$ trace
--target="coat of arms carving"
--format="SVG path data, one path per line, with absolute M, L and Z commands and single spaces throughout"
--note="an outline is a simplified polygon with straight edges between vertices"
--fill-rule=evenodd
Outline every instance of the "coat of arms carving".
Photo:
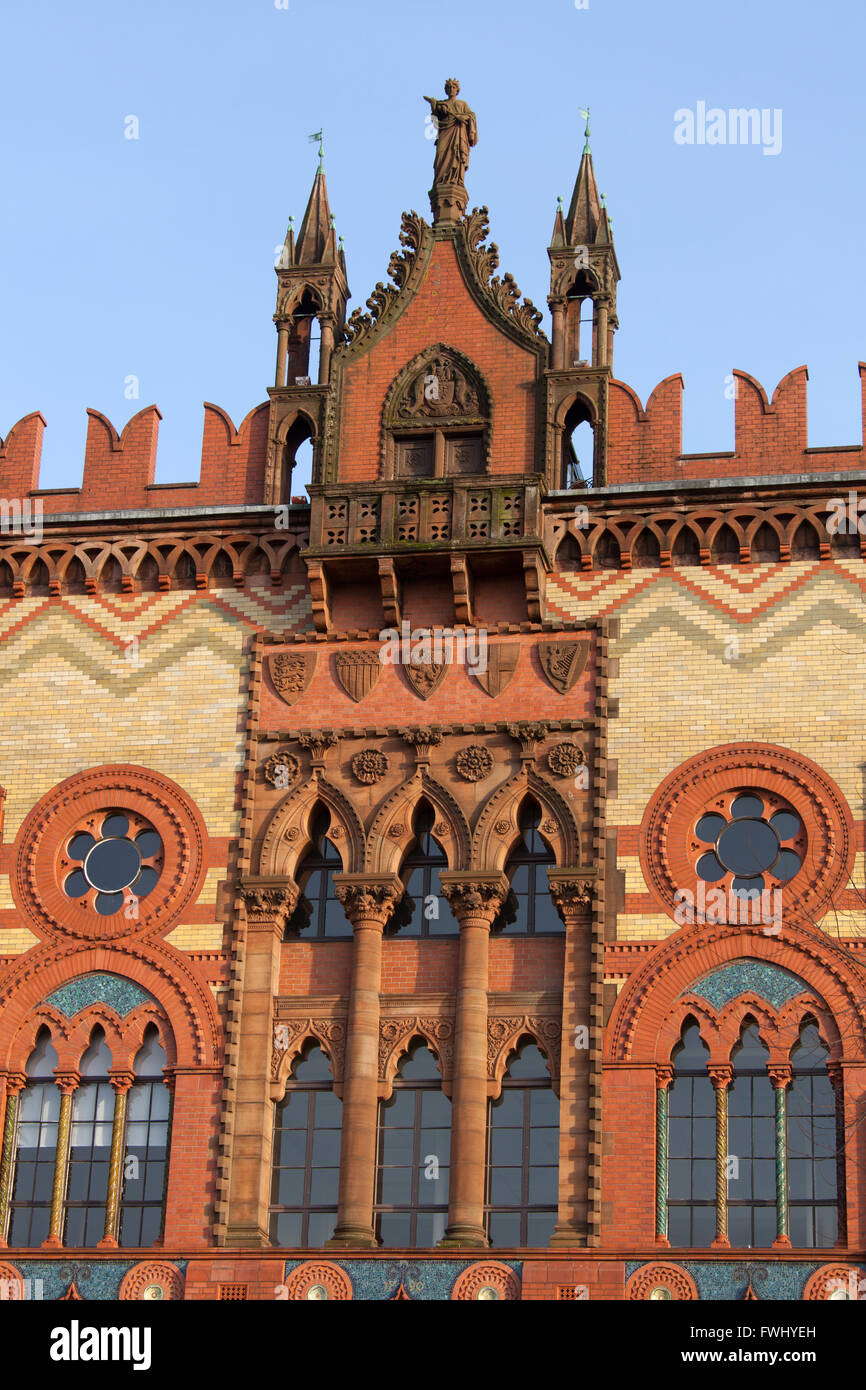
M 271 682 L 277 694 L 286 704 L 291 705 L 297 701 L 310 684 L 316 667 L 318 652 L 313 651 L 291 651 L 272 653 L 268 657 L 268 669 Z
M 487 662 L 485 671 L 475 669 L 473 673 L 481 686 L 490 697 L 495 698 L 506 688 L 513 676 L 519 659 L 520 649 L 517 642 L 488 644 L 486 656 Z
M 551 684 L 561 695 L 569 692 L 585 668 L 589 653 L 589 641 L 560 641 L 558 642 L 542 642 L 538 644 L 538 655 L 544 673 Z
M 427 363 L 406 388 L 398 406 L 398 415 L 402 417 L 427 417 L 447 416 L 475 417 L 479 412 L 480 404 L 478 391 L 465 372 L 452 361 L 448 355 L 442 354 Z
M 338 653 L 335 658 L 336 675 L 342 687 L 353 701 L 360 702 L 368 695 L 378 681 L 382 667 L 382 661 L 378 650 L 358 649 Z
M 402 668 L 408 681 L 415 692 L 424 700 L 428 699 L 441 684 L 448 670 L 448 662 L 409 662 L 403 663 Z

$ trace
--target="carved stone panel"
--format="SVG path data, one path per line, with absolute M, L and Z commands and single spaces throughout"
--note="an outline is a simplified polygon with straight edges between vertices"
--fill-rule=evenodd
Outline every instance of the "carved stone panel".
M 381 673 L 382 663 L 378 650 L 360 649 L 340 652 L 335 656 L 335 667 L 338 680 L 351 699 L 357 703 L 363 700 L 375 686 Z
M 268 670 L 271 682 L 278 696 L 288 705 L 294 704 L 309 686 L 316 668 L 318 653 L 314 650 L 308 651 L 291 651 L 268 654 Z
M 570 691 L 585 668 L 589 653 L 589 643 L 585 641 L 565 641 L 538 643 L 538 655 L 544 673 L 550 683 L 559 693 L 564 695 Z

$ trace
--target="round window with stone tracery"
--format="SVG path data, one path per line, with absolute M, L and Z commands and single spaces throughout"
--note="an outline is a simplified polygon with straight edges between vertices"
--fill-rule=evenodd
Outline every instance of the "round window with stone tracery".
M 694 831 L 695 871 L 698 878 L 709 884 L 726 883 L 735 895 L 748 895 L 791 880 L 802 867 L 806 845 L 805 829 L 801 818 L 788 803 L 773 795 L 751 789 L 730 793 L 716 798 L 697 820 Z
M 164 854 L 162 838 L 148 819 L 130 810 L 107 809 L 83 819 L 70 836 L 60 857 L 60 876 L 64 893 L 84 906 L 92 906 L 101 916 L 109 916 L 119 911 L 132 900 L 145 898 L 157 885 L 163 868 Z

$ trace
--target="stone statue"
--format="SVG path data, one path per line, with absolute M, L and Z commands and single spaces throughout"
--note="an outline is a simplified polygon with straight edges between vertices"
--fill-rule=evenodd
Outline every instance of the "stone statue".
M 448 79 L 445 84 L 446 99 L 441 101 L 425 95 L 438 126 L 434 167 L 434 189 L 445 196 L 434 202 L 434 214 L 448 216 L 455 203 L 461 214 L 465 209 L 467 199 L 463 183 L 468 167 L 470 149 L 477 144 L 477 127 L 475 114 L 466 103 L 458 98 L 460 87 L 456 79 Z M 452 190 L 453 197 L 448 196 L 448 189 Z

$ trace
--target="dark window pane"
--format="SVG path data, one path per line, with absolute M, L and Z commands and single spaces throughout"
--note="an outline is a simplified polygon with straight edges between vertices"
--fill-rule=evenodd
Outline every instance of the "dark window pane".
M 491 1245 L 495 1247 L 519 1247 L 521 1243 L 521 1219 L 519 1214 L 491 1213 L 489 1221 L 489 1234 Z
M 555 1211 L 541 1213 L 529 1213 L 527 1217 L 527 1235 L 526 1244 L 530 1247 L 538 1247 L 547 1246 L 556 1225 L 557 1215 Z
M 382 1245 L 388 1248 L 406 1248 L 410 1246 L 411 1240 L 411 1219 L 408 1213 L 383 1213 L 379 1216 L 379 1232 Z

